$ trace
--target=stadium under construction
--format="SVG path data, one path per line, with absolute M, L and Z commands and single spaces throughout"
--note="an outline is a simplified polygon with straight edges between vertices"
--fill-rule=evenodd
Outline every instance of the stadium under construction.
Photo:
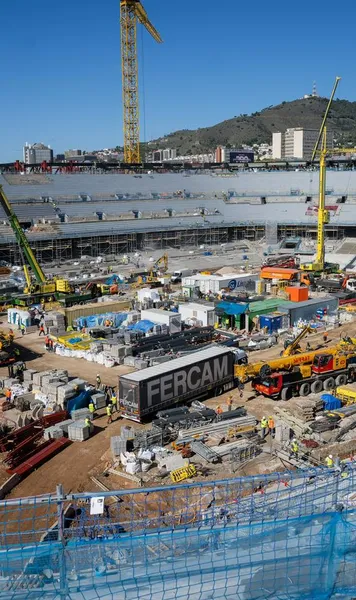
M 84 255 L 93 256 L 115 255 L 137 251 L 218 244 L 243 240 L 258 241 L 265 237 L 266 243 L 275 244 L 281 239 L 292 236 L 315 238 L 318 200 L 318 172 L 311 170 L 289 171 L 206 172 L 157 173 L 153 172 L 124 174 L 82 173 L 61 174 L 37 173 L 2 173 L 0 181 L 40 262 L 60 261 L 79 258 Z M 330 221 L 326 228 L 326 237 L 335 240 L 356 236 L 356 170 L 330 170 L 327 174 L 326 207 L 330 214 Z M 0 211 L 0 259 L 16 264 L 20 261 L 19 249 L 5 214 Z

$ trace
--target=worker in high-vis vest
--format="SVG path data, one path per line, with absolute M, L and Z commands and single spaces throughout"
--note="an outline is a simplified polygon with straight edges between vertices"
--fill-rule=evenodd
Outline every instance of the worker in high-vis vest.
M 268 426 L 269 432 L 272 438 L 276 437 L 275 436 L 275 422 L 272 416 L 269 416 L 268 421 Z
M 296 438 L 293 438 L 291 443 L 290 452 L 290 457 L 293 457 L 298 458 L 299 446 Z
M 111 396 L 112 412 L 117 412 L 117 397 L 115 392 L 113 391 L 112 395 Z
M 334 464 L 333 457 L 332 455 L 328 455 L 325 460 L 326 465 L 328 468 L 332 468 Z
M 268 432 L 268 421 L 265 416 L 263 416 L 260 423 L 261 431 L 261 435 L 262 439 L 264 439 Z
M 108 416 L 107 424 L 113 423 L 112 422 L 112 406 L 110 403 L 106 408 L 107 418 Z
M 89 404 L 88 409 L 89 407 L 89 411 L 93 416 L 95 412 L 95 406 L 93 402 L 91 401 Z

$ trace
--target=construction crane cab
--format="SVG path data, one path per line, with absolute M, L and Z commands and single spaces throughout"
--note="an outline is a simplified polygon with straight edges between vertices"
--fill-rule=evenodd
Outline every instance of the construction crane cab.
M 307 334 L 312 332 L 314 330 L 307 324 L 301 331 L 293 340 L 285 340 L 284 347 L 285 348 L 281 356 L 290 356 L 297 353 L 301 352 L 300 342 Z

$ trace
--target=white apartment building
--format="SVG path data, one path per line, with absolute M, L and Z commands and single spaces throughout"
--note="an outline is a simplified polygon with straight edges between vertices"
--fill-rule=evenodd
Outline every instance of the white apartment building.
M 272 134 L 272 159 L 291 159 L 310 160 L 319 132 L 318 130 L 299 128 L 291 128 L 283 132 L 277 132 Z M 329 131 L 327 133 L 327 148 L 333 148 L 333 132 Z
M 49 146 L 45 146 L 43 143 L 27 144 L 27 142 L 23 148 L 23 153 L 24 163 L 28 165 L 39 164 L 46 161 L 46 162 L 51 163 L 53 162 L 53 150 Z

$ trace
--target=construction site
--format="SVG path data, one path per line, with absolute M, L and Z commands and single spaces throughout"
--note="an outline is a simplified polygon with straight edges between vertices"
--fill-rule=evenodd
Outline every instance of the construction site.
M 0 599 L 192 600 L 351 599 L 356 596 L 354 545 L 356 518 L 356 172 L 329 167 L 326 129 L 328 116 L 340 78 L 336 78 L 312 157 L 313 170 L 278 172 L 230 172 L 227 167 L 207 171 L 151 172 L 141 166 L 138 111 L 136 25 L 143 24 L 157 42 L 162 41 L 140 2 L 121 0 L 121 26 L 125 163 L 136 169 L 104 174 L 95 168 L 89 172 L 55 173 L 4 168 L 0 176 L 0 540 Z M 332 150 L 342 157 L 348 149 Z

